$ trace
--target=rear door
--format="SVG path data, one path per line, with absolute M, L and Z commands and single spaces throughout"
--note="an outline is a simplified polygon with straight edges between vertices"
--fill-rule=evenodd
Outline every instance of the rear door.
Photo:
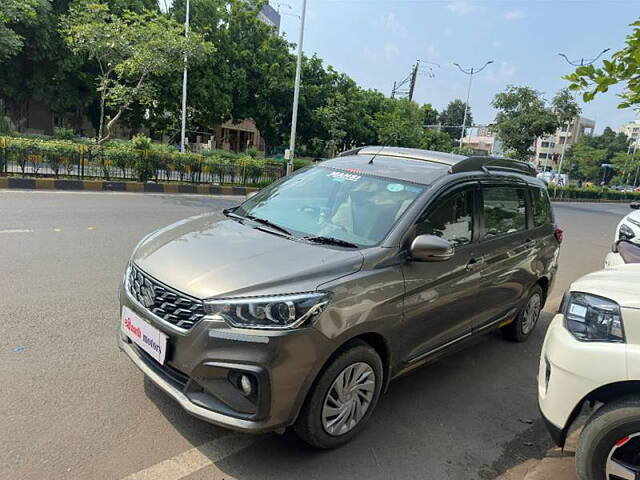
M 519 309 L 524 296 L 534 282 L 530 264 L 535 254 L 536 241 L 530 228 L 530 204 L 529 189 L 526 184 L 506 182 L 482 182 L 480 200 L 480 237 L 478 245 L 479 264 L 478 269 L 482 291 L 477 306 L 483 313 L 475 317 L 474 330 L 480 330 L 512 319 Z
M 478 227 L 477 219 L 478 183 L 474 182 L 452 188 L 431 202 L 420 216 L 414 225 L 415 235 L 428 234 L 435 235 L 445 239 L 454 245 L 455 253 L 449 260 L 441 262 L 426 262 L 408 259 L 403 266 L 406 292 L 404 305 L 406 321 L 404 331 L 407 349 L 405 360 L 411 361 L 420 359 L 470 334 L 476 309 L 475 303 L 480 293 L 480 285 L 468 269 L 469 264 L 473 262 L 475 244 L 474 240 Z

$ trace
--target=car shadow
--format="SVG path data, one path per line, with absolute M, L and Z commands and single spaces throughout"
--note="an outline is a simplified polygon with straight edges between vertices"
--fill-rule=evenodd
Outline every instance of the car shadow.
M 268 434 L 260 435 L 247 447 L 219 461 L 211 468 L 238 479 L 322 479 L 331 478 L 458 479 L 463 480 L 496 478 L 502 473 L 530 458 L 541 458 L 552 444 L 539 417 L 537 406 L 537 375 L 539 354 L 545 331 L 553 314 L 544 312 L 538 327 L 528 342 L 519 344 L 506 342 L 497 331 L 477 338 L 463 350 L 395 380 L 380 401 L 367 427 L 349 444 L 333 451 L 319 451 L 307 446 L 288 430 L 284 435 Z M 213 426 L 189 416 L 172 400 L 150 382 L 145 381 L 145 391 L 161 412 L 190 443 L 197 446 L 229 434 L 228 430 Z M 189 476 L 189 480 L 211 478 L 213 471 L 204 470 Z

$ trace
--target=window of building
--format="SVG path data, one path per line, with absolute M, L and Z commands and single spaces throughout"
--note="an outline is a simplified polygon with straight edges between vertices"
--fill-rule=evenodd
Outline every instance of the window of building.
M 485 187 L 483 190 L 483 211 L 485 227 L 485 237 L 491 237 L 526 230 L 526 204 L 524 190 L 510 187 Z
M 416 222 L 416 231 L 417 235 L 427 234 L 435 235 L 444 239 L 456 246 L 458 246 L 470 243 L 473 237 L 473 200 L 474 194 L 473 190 L 465 190 L 446 197 L 438 201 L 433 208 L 429 208 Z
M 548 158 L 548 154 L 546 153 L 539 153 L 538 156 L 539 159 L 544 159 Z
M 541 141 L 541 147 L 544 148 L 548 148 L 550 144 L 551 143 L 547 141 L 543 141 L 542 143 Z

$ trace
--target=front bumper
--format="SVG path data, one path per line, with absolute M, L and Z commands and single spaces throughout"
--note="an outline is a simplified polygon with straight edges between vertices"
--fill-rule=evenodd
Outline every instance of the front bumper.
M 542 349 L 538 377 L 538 401 L 540 412 L 551 435 L 559 446 L 563 446 L 568 431 L 590 394 L 600 387 L 608 384 L 626 380 L 626 344 L 578 341 L 564 326 L 564 315 L 559 313 L 554 318 L 549 326 Z
M 182 331 L 159 320 L 140 305 L 121 286 L 120 303 L 169 336 L 165 366 L 160 366 L 119 331 L 118 346 L 152 382 L 177 401 L 180 406 L 190 414 L 208 422 L 235 430 L 257 433 L 274 430 L 291 425 L 294 421 L 310 386 L 329 353 L 328 340 L 314 328 L 304 328 L 287 331 L 270 331 L 235 329 L 224 323 L 205 319 L 201 320 L 189 330 Z M 237 372 L 247 372 L 256 382 L 257 394 L 249 403 L 230 382 L 229 375 Z

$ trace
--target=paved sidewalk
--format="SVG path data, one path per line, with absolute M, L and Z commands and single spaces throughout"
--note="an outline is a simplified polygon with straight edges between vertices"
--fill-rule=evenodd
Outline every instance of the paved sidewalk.
M 511 469 L 500 476 L 497 480 L 577 480 L 575 469 L 575 453 L 577 442 L 581 429 L 579 429 L 568 437 L 564 451 L 556 447 L 548 451 L 544 458 L 540 460 L 531 459 Z

